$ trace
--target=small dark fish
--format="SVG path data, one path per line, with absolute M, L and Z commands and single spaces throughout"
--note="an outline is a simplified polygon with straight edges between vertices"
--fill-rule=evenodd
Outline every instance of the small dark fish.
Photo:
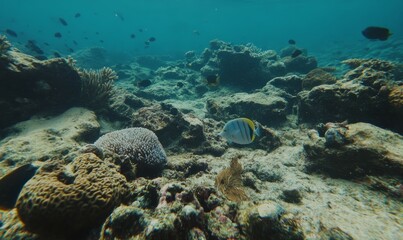
M 288 43 L 292 45 L 295 45 L 296 43 L 296 41 L 292 39 L 288 40 Z
M 76 18 L 82 17 L 81 16 L 81 14 L 79 13 L 77 13 L 73 16 Z
M 40 55 L 44 54 L 44 51 L 35 44 L 37 43 L 33 40 L 28 40 L 27 44 L 24 46 L 26 47 L 32 51 Z
M 154 37 L 150 37 L 148 41 L 151 42 L 157 41 L 156 40 L 156 38 Z
M 68 24 L 67 21 L 62 18 L 59 18 L 60 23 L 65 26 L 69 25 Z
M 99 34 L 98 30 L 97 32 L 95 32 L 96 35 L 100 35 Z
M 367 39 L 376 40 L 386 41 L 392 34 L 389 29 L 382 27 L 378 27 L 370 26 L 363 30 L 362 33 Z
M 47 46 L 50 46 L 50 44 L 46 42 L 42 43 Z
M 142 80 L 136 81 L 136 83 L 137 87 L 142 88 L 144 88 L 149 86 L 153 83 L 148 79 L 144 79 L 146 80 Z
M 15 204 L 19 194 L 25 183 L 31 179 L 35 174 L 38 168 L 38 167 L 31 164 L 28 164 L 20 166 L 0 179 L 0 209 L 9 209 L 13 208 Z
M 136 36 L 135 34 L 131 34 L 130 37 L 130 38 L 134 39 Z
M 138 29 L 138 31 L 142 33 L 143 32 L 145 31 L 142 29 Z
M 214 75 L 208 75 L 205 80 L 206 84 L 209 86 L 218 86 L 220 82 L 220 78 L 219 76 L 215 74 L 216 75 L 212 74 Z
M 67 50 L 72 53 L 74 52 L 74 49 L 70 48 L 71 47 L 66 46 Z
M 200 32 L 197 30 L 193 30 L 193 34 L 199 36 L 200 36 Z
M 14 31 L 10 29 L 6 29 L 6 31 L 5 32 L 9 35 L 13 37 L 18 37 L 17 33 Z
M 63 37 L 61 36 L 63 35 L 59 32 L 56 32 L 54 35 L 54 37 L 59 38 Z
M 104 43 L 104 40 L 99 40 L 99 42 Z
M 90 39 L 88 37 L 84 37 L 85 41 L 86 40 Z
M 76 45 L 78 45 L 78 43 L 74 40 L 73 39 L 73 44 Z
M 61 54 L 55 51 L 56 52 L 53 52 L 54 57 L 58 58 L 62 57 Z
M 144 45 L 148 45 L 146 46 L 150 45 L 150 42 L 148 40 L 144 42 L 146 44 Z
M 182 88 L 184 85 L 184 83 L 182 82 L 177 82 L 176 86 L 179 88 Z
M 33 56 L 37 59 L 43 61 L 49 59 L 45 56 L 41 55 L 36 55 L 38 56 Z
M 291 57 L 294 58 L 295 58 L 302 54 L 302 51 L 300 49 L 296 49 L 292 54 Z

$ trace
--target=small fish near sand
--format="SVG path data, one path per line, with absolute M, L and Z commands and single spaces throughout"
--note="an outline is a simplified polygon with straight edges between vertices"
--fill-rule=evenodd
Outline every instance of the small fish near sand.
M 261 132 L 261 125 L 258 123 L 255 124 L 253 121 L 247 118 L 237 118 L 227 122 L 224 127 L 222 131 L 218 134 L 224 138 L 230 143 L 234 143 L 244 145 L 252 143 L 255 140 L 256 136 L 260 136 Z
M 61 36 L 63 35 L 59 32 L 55 32 L 57 33 L 54 33 L 54 37 L 59 38 L 63 37 Z
M 362 33 L 367 39 L 374 40 L 386 41 L 392 34 L 388 28 L 371 26 L 363 30 Z
M 76 18 L 82 17 L 81 16 L 81 14 L 79 13 L 77 13 L 73 16 Z

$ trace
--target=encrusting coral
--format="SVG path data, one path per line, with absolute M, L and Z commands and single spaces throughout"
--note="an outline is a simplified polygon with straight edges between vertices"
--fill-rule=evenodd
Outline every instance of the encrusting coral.
M 230 167 L 223 170 L 218 174 L 215 180 L 215 185 L 229 200 L 237 202 L 243 201 L 248 199 L 248 198 L 242 186 L 242 180 L 241 175 L 243 170 L 242 165 L 238 162 L 238 158 L 234 158 L 231 162 Z
M 99 70 L 91 70 L 81 69 L 78 71 L 81 78 L 81 101 L 83 105 L 93 108 L 100 108 L 112 97 L 113 93 L 113 87 L 114 81 L 118 78 L 115 71 L 107 67 L 105 67 Z
M 108 150 L 128 160 L 137 165 L 137 173 L 143 176 L 158 174 L 165 166 L 167 162 L 166 154 L 162 146 L 154 132 L 145 128 L 129 128 L 111 132 L 104 135 L 97 140 L 94 145 L 104 150 Z
M 24 222 L 26 229 L 32 232 L 37 233 L 43 236 L 70 236 L 84 232 L 102 223 L 113 210 L 116 207 L 126 200 L 128 192 L 128 186 L 125 177 L 119 173 L 117 168 L 112 164 L 102 160 L 92 153 L 87 153 L 78 156 L 75 160 L 66 166 L 60 164 L 53 161 L 43 166 L 35 176 L 26 183 L 19 196 L 16 206 L 20 219 Z

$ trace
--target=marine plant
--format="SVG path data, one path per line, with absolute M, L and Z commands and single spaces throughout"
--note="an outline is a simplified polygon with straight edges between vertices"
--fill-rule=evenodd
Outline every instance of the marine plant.
M 3 57 L 11 47 L 11 45 L 7 39 L 5 35 L 0 35 L 0 57 Z
M 99 70 L 94 70 L 80 69 L 79 74 L 81 78 L 81 95 L 80 99 L 82 104 L 87 107 L 94 109 L 99 109 L 103 108 L 108 101 L 112 96 L 114 92 L 113 83 L 118 78 L 115 71 L 107 67 L 105 67 Z
M 229 167 L 221 171 L 217 176 L 215 180 L 215 185 L 218 189 L 220 191 L 225 195 L 225 197 L 232 201 L 238 202 L 243 201 L 248 199 L 248 198 L 243 188 L 241 175 L 243 170 L 242 165 L 238 162 L 239 156 L 232 159 Z

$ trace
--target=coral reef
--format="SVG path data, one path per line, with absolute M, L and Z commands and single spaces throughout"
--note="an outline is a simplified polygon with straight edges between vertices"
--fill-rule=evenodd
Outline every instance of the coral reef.
M 188 59 L 188 67 L 194 70 L 200 71 L 202 76 L 206 77 L 210 75 L 218 75 L 222 83 L 231 87 L 235 87 L 247 90 L 263 87 L 269 80 L 275 77 L 282 76 L 290 72 L 306 73 L 317 67 L 317 60 L 313 57 L 300 56 L 293 59 L 287 56 L 279 57 L 275 51 L 271 50 L 264 51 L 255 47 L 251 44 L 245 45 L 235 45 L 217 40 L 210 41 L 210 47 L 204 50 L 199 58 Z
M 61 165 L 54 161 L 44 165 L 34 177 L 28 181 L 22 190 L 16 204 L 18 214 L 28 230 L 46 236 L 73 236 L 89 230 L 90 228 L 102 223 L 115 207 L 119 206 L 127 197 L 129 188 L 123 175 L 119 174 L 115 166 L 98 158 L 94 154 L 88 153 L 79 156 L 71 163 L 66 166 Z
M 231 162 L 229 167 L 221 171 L 217 176 L 215 180 L 215 185 L 229 200 L 238 202 L 247 200 L 248 198 L 243 189 L 242 184 L 242 180 L 241 175 L 243 170 L 242 165 L 238 162 L 238 158 L 234 158 Z
M 242 206 L 244 209 L 240 209 L 239 218 L 241 229 L 247 233 L 249 239 L 291 239 L 295 240 L 300 239 L 305 239 L 305 237 L 297 219 L 291 214 L 287 214 L 283 206 L 278 203 L 270 201 L 266 201 L 256 206 Z
M 167 158 L 164 150 L 156 135 L 151 131 L 145 128 L 128 128 L 108 133 L 100 137 L 94 144 L 96 146 L 104 150 L 108 150 L 117 154 L 135 164 L 136 164 L 139 174 L 143 176 L 152 175 L 158 175 L 161 170 L 166 166 Z
M 20 52 L 13 48 L 10 48 L 6 56 L 1 58 L 0 71 L 1 80 L 0 81 L 0 109 L 2 109 L 2 116 L 0 120 L 0 129 L 11 125 L 20 121 L 26 120 L 33 115 L 42 111 L 45 109 L 49 111 L 55 110 L 62 111 L 67 109 L 78 103 L 81 81 L 80 77 L 76 70 L 68 64 L 67 60 L 60 58 L 52 59 L 44 61 L 39 61 L 33 57 Z
M 302 81 L 302 88 L 305 90 L 309 90 L 316 86 L 318 86 L 324 84 L 332 84 L 336 83 L 336 77 L 331 74 L 320 68 L 316 68 L 309 72 L 305 75 Z
M 218 120 L 222 120 L 227 121 L 239 117 L 247 117 L 268 126 L 276 126 L 285 121 L 288 108 L 288 102 L 278 94 L 268 95 L 262 92 L 250 93 L 252 94 L 242 93 L 237 93 L 232 95 L 209 99 L 207 103 L 208 116 Z
M 307 154 L 307 159 L 309 163 L 306 168 L 311 171 L 323 172 L 335 177 L 352 178 L 358 178 L 367 175 L 384 175 L 382 174 L 402 176 L 403 172 L 403 151 L 401 147 L 403 144 L 403 136 L 377 127 L 366 123 L 347 124 L 347 128 L 343 127 L 333 127 L 327 130 L 325 134 L 325 139 L 320 138 L 316 141 L 305 144 L 304 148 Z M 331 137 L 327 136 L 328 131 L 332 131 Z M 336 140 L 341 137 L 343 140 Z
M 112 96 L 114 92 L 113 91 L 114 82 L 117 78 L 116 72 L 115 72 L 110 68 L 103 67 L 102 69 L 98 70 L 89 70 L 83 69 L 79 70 L 79 74 L 81 78 L 81 83 L 80 100 L 83 106 L 90 107 L 88 108 L 96 109 L 104 107 Z
M 303 91 L 299 93 L 298 113 L 298 117 L 301 122 L 320 123 L 318 122 L 340 121 L 349 120 L 349 122 L 368 122 L 378 126 L 390 128 L 398 132 L 403 132 L 401 115 L 394 112 L 396 108 L 390 106 L 388 94 L 389 89 L 396 89 L 397 82 L 393 81 L 394 77 L 393 72 L 393 65 L 389 62 L 377 60 L 354 60 L 353 66 L 360 65 L 346 73 L 343 78 L 336 83 L 331 85 L 322 85 L 315 87 L 309 91 Z
M 403 228 L 400 212 L 403 193 L 402 178 L 402 135 L 365 123 L 353 123 L 359 119 L 399 132 L 402 115 L 401 65 L 385 61 L 355 59 L 344 62 L 352 67 L 343 75 L 344 68 L 339 68 L 339 56 L 325 63 L 327 67 L 316 68 L 316 59 L 307 55 L 307 50 L 291 45 L 278 54 L 272 50 L 262 51 L 251 44 L 235 45 L 215 40 L 199 55 L 195 52 L 188 52 L 183 61 L 155 56 L 138 57 L 134 62 L 112 66 L 121 77 L 119 81 L 111 80 L 109 87 L 116 93 L 98 102 L 102 108 L 86 105 L 100 111 L 93 112 L 80 108 L 71 109 L 60 116 L 39 116 L 1 132 L 0 151 L 0 177 L 26 163 L 33 163 L 41 167 L 23 188 L 16 209 L 0 209 L 0 238 L 9 239 L 216 239 L 369 239 L 399 239 Z M 261 133 L 252 144 L 242 146 L 227 143 L 217 135 L 225 122 L 236 117 L 248 117 L 262 123 Z M 14 172 L 18 180 L 0 189 L 1 201 L 5 194 L 16 194 L 30 174 Z M 74 60 L 70 58 L 62 60 L 78 76 L 75 105 L 80 103 L 81 76 Z M 112 55 L 101 51 L 98 60 L 88 62 L 99 68 L 112 60 Z M 12 66 L 12 57 L 22 55 L 11 47 L 5 56 L 6 66 L 17 69 L 20 65 Z M 37 61 L 27 59 L 25 63 L 37 66 Z M 298 56 L 291 57 L 296 49 L 303 52 Z M 92 145 L 100 132 L 105 135 Z M 126 127 L 142 127 L 150 130 L 140 130 Z M 87 105 L 98 96 L 90 96 Z M 42 105 L 43 110 L 48 110 L 48 105 Z
M 218 124 L 211 119 L 205 119 L 201 120 L 192 114 L 184 114 L 172 105 L 163 103 L 158 105 L 153 105 L 149 107 L 145 107 L 138 110 L 132 117 L 132 126 L 148 128 L 154 132 L 161 141 L 162 145 L 169 151 L 172 151 L 177 153 L 181 152 L 192 151 L 200 154 L 205 153 L 210 153 L 216 155 L 222 155 L 225 150 L 225 143 L 219 141 L 217 137 L 217 133 L 214 132 L 214 127 Z

